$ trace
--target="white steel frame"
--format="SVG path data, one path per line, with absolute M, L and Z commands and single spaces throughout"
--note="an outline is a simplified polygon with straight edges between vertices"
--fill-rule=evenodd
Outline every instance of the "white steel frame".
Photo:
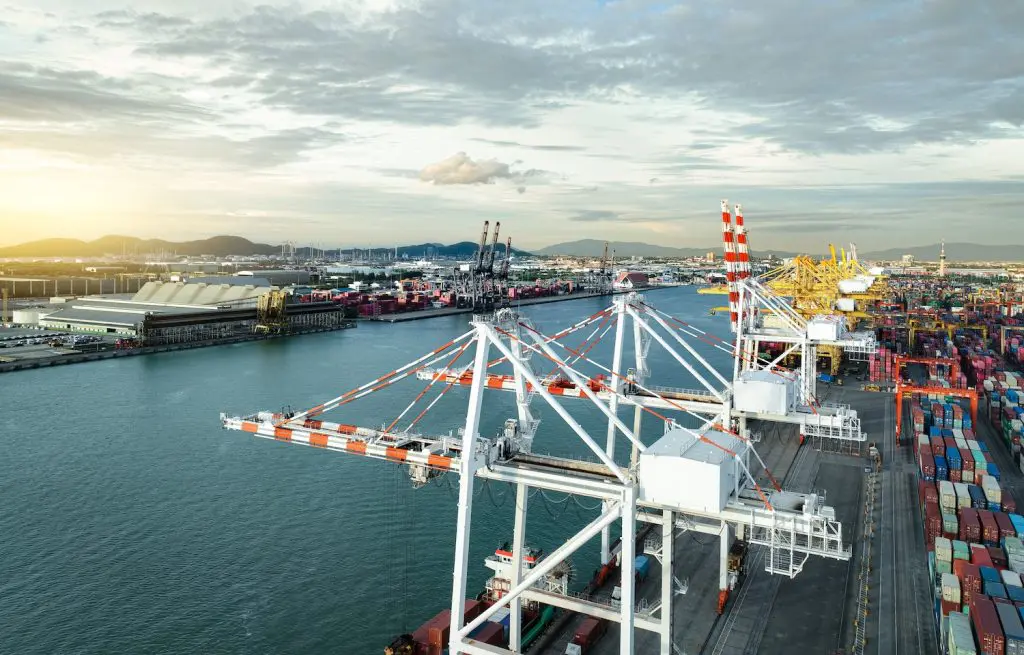
M 671 618 L 676 587 L 672 565 L 675 528 L 694 530 L 720 536 L 721 589 L 727 588 L 727 556 L 733 533 L 770 548 L 766 571 L 794 577 L 810 555 L 849 560 L 851 550 L 843 544 L 841 524 L 817 496 L 755 488 L 745 461 L 753 447 L 735 455 L 743 472 L 724 510 L 700 514 L 678 507 L 651 504 L 638 498 L 637 458 L 646 448 L 640 439 L 641 413 L 647 405 L 688 412 L 696 411 L 645 386 L 647 349 L 652 339 L 705 386 L 708 402 L 700 403 L 699 412 L 712 416 L 693 434 L 701 439 L 710 427 L 730 431 L 731 391 L 724 378 L 662 320 L 654 319 L 690 357 L 689 361 L 652 327 L 646 317 L 656 316 L 633 294 L 615 298 L 616 336 L 609 388 L 593 392 L 582 375 L 552 348 L 559 341 L 544 337 L 509 309 L 492 316 L 474 316 L 472 331 L 463 336 L 474 355 L 466 418 L 460 438 L 432 438 L 362 429 L 349 439 L 364 439 L 359 454 L 386 457 L 385 444 L 414 443 L 457 455 L 449 458 L 460 474 L 457 529 L 454 554 L 449 653 L 491 654 L 519 653 L 522 636 L 522 600 L 533 600 L 621 623 L 619 653 L 629 655 L 634 653 L 634 627 L 659 634 L 660 654 L 668 655 L 673 652 Z M 514 520 L 511 589 L 500 601 L 464 626 L 462 619 L 467 589 L 474 486 L 476 477 L 515 484 L 517 501 Z M 527 572 L 521 570 L 530 488 L 573 494 L 602 501 L 602 514 Z M 618 608 L 540 589 L 534 585 L 590 539 L 601 535 L 603 563 L 611 559 L 607 529 L 621 520 L 620 582 L 621 600 Z M 514 452 L 497 459 L 495 442 L 479 435 L 489 356 L 493 347 L 512 366 L 520 431 Z M 578 461 L 544 457 L 544 466 L 532 465 L 530 452 L 537 425 L 529 406 L 533 396 L 540 396 L 602 463 L 582 472 Z M 637 613 L 633 581 L 637 521 L 660 523 L 662 535 L 661 556 L 663 564 L 660 601 L 652 612 Z M 529 361 L 534 353 L 552 361 L 609 420 L 603 447 L 574 418 L 534 372 Z M 263 413 L 254 420 L 222 417 L 225 427 L 245 430 L 265 438 L 278 438 L 281 430 L 288 432 L 290 441 L 350 452 L 344 439 L 324 436 L 324 444 L 313 444 L 315 433 L 300 422 L 348 401 L 352 392 L 285 420 Z M 482 644 L 468 638 L 470 633 L 504 605 L 510 608 L 510 650 Z M 626 316 L 633 320 L 635 362 L 630 376 L 623 374 L 623 336 Z M 615 442 L 620 434 L 630 441 L 633 451 L 630 467 L 615 462 Z M 628 427 L 616 413 L 621 403 L 635 406 L 634 426 Z M 420 364 L 442 357 L 440 349 L 415 361 Z M 411 374 L 412 364 L 396 370 L 404 377 Z M 626 386 L 645 392 L 645 396 L 627 393 Z M 359 395 L 375 383 L 354 390 Z M 726 383 L 719 389 L 711 381 Z

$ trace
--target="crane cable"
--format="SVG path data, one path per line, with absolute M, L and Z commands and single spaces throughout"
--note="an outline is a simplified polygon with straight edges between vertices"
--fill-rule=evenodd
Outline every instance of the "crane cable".
M 495 326 L 496 330 L 511 339 L 517 341 L 527 348 L 548 359 L 565 370 L 580 374 L 576 370 L 544 352 L 540 348 L 527 344 L 510 333 Z M 738 454 L 730 449 L 700 434 L 690 431 L 695 438 L 720 450 L 738 460 Z M 621 397 L 633 406 L 638 406 L 666 422 L 671 420 L 651 409 L 638 404 L 626 395 L 622 393 Z M 754 482 L 755 489 L 768 509 L 773 509 L 768 498 L 764 493 L 759 484 Z M 585 360 L 621 379 L 626 380 L 624 376 L 585 357 L 580 356 Z M 691 413 L 672 401 L 653 392 L 648 392 L 684 412 Z M 579 355 L 579 353 L 561 343 L 555 342 L 559 346 L 573 354 Z M 526 324 L 519 324 L 543 338 L 543 334 Z M 598 400 L 595 396 L 591 396 L 590 388 L 581 388 L 581 393 Z M 739 435 L 733 434 L 743 441 L 750 442 L 746 438 Z M 612 390 L 606 385 L 601 384 L 602 389 Z M 634 382 L 635 386 L 642 389 L 640 385 Z
M 692 336 L 748 364 L 770 364 L 772 363 L 755 355 L 752 360 L 739 352 L 734 346 L 727 348 L 689 332 L 685 332 L 688 336 Z M 730 343 L 717 336 L 706 332 L 679 319 L 655 308 L 642 301 L 639 301 L 643 306 L 665 318 L 680 325 L 679 330 L 683 332 L 683 327 L 690 329 L 725 344 Z M 774 367 L 769 372 L 789 381 L 795 381 L 800 378 L 796 373 L 787 369 L 785 373 L 781 372 L 785 369 Z M 816 396 L 812 393 L 809 406 L 813 414 L 818 415 L 821 405 Z
M 475 330 L 471 330 L 426 354 L 388 373 L 315 407 L 275 423 L 275 427 L 280 427 L 288 422 L 314 417 L 365 396 L 416 373 L 439 360 L 443 359 L 450 348 L 475 334 Z
M 428 383 L 409 405 L 391 422 L 384 431 L 390 433 L 394 427 L 428 392 L 439 378 L 439 375 L 434 375 Z M 468 340 L 458 350 L 442 371 L 449 371 L 462 356 L 470 345 L 475 342 L 473 340 Z

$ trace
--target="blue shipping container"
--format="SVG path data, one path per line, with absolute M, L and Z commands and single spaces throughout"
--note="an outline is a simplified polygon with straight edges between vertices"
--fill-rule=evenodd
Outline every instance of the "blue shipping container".
M 962 469 L 962 459 L 959 450 L 955 448 L 945 448 L 945 457 L 949 469 L 954 470 L 958 470 Z
M 983 591 L 985 595 L 995 598 L 1000 598 L 1007 599 L 1007 595 L 1005 587 L 1002 583 L 998 583 L 986 581 L 984 582 Z
M 987 505 L 988 510 L 994 512 L 1001 512 L 1001 507 L 1000 503 L 996 502 L 989 501 Z
M 948 480 L 948 465 L 945 458 L 941 456 L 934 456 L 935 470 L 935 474 L 936 480 Z
M 952 429 L 943 429 L 940 435 L 944 438 L 950 438 L 954 437 L 954 433 L 953 433 Z
M 987 463 L 987 470 L 988 474 L 995 478 L 996 480 L 1000 480 L 1000 473 L 998 468 L 995 463 Z
M 635 558 L 635 567 L 636 573 L 639 577 L 642 580 L 646 579 L 650 569 L 650 559 L 645 555 L 640 555 Z
M 1006 589 L 1009 597 L 1011 601 L 1018 602 L 1024 602 L 1024 587 L 1019 587 L 1012 585 L 1006 585 Z
M 978 444 L 979 444 L 979 448 L 981 452 L 988 452 L 988 447 L 986 443 L 984 442 L 979 441 Z
M 998 570 L 994 568 L 986 566 L 980 566 L 979 570 L 982 580 L 986 583 L 990 582 L 997 583 L 1001 583 L 1002 579 Z
M 929 429 L 929 437 L 941 437 L 941 429 L 933 425 Z
M 1012 513 L 1008 515 L 1012 525 L 1015 531 L 1018 535 L 1024 535 L 1024 517 L 1018 514 Z
M 1008 389 L 1006 392 L 1006 397 L 1015 404 L 1018 402 L 1019 398 L 1017 391 L 1014 389 Z
M 972 507 L 979 509 L 986 509 L 988 505 L 988 502 L 982 489 L 976 485 L 967 485 Z

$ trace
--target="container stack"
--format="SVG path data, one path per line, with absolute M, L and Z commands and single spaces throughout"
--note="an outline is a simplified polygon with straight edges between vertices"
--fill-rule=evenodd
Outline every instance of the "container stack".
M 897 353 L 886 347 L 880 347 L 876 353 L 872 353 L 869 357 L 869 380 L 876 382 L 891 382 L 895 380 L 896 372 L 895 360 Z

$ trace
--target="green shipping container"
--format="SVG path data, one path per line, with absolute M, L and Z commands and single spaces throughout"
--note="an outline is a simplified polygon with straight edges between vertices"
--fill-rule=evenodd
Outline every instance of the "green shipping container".
M 957 540 L 952 540 L 953 550 L 953 560 L 957 559 L 969 561 L 970 559 L 970 552 L 968 544 L 965 542 Z

